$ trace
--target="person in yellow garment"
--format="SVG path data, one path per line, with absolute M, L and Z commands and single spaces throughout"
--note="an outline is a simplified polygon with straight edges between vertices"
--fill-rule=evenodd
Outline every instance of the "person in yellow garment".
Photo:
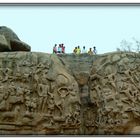
M 80 45 L 79 47 L 78 45 L 76 54 L 80 54 L 81 52 Z
M 77 47 L 75 47 L 73 51 L 74 54 L 78 53 L 77 52 Z
M 89 48 L 88 54 L 90 55 L 94 55 L 93 54 L 92 48 Z

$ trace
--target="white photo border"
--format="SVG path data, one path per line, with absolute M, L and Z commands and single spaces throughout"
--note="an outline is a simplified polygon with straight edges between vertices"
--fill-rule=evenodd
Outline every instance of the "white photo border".
M 45 4 L 129 4 L 127 3 L 132 4 L 139 4 L 140 2 L 140 0 L 0 0 L 0 4 L 42 4 L 40 3 Z

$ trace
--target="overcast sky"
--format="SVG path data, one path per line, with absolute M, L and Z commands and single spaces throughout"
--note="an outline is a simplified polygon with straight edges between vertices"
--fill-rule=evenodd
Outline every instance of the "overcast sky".
M 27 43 L 32 47 L 32 51 L 37 51 L 41 52 L 52 53 L 52 49 L 55 44 L 64 43 L 66 47 L 66 52 L 69 53 L 73 52 L 74 47 L 79 45 L 81 48 L 86 45 L 87 51 L 91 47 L 96 46 L 99 54 L 109 52 L 116 51 L 116 48 L 120 46 L 120 42 L 124 39 L 130 41 L 134 36 L 138 40 L 140 40 L 140 6 L 80 6 L 6 6 L 0 6 L 0 26 L 6 26 L 12 29 L 18 36 L 21 40 Z

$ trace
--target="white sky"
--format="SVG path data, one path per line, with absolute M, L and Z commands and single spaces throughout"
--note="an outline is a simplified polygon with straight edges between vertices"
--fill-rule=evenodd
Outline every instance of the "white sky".
M 138 40 L 140 40 L 140 30 L 139 32 L 140 24 L 140 6 L 0 6 L 0 26 L 6 26 L 12 29 L 18 36 L 21 40 L 27 43 L 32 47 L 32 51 L 37 51 L 41 52 L 52 53 L 52 49 L 55 44 L 63 43 L 66 47 L 66 52 L 70 53 L 73 51 L 74 47 L 79 45 L 81 48 L 86 45 L 87 51 L 91 47 L 96 46 L 99 54 L 115 51 L 117 47 L 120 47 L 120 42 L 124 39 L 130 41 L 134 36 Z

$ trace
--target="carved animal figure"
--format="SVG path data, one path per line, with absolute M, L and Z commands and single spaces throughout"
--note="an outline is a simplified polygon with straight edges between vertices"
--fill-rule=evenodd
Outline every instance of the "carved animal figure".
M 8 111 L 3 113 L 2 116 L 2 120 L 6 120 L 4 119 L 8 120 L 12 120 L 10 119 L 15 120 L 16 120 L 20 110 L 20 107 L 18 106 L 16 106 L 14 110 L 15 111 Z

